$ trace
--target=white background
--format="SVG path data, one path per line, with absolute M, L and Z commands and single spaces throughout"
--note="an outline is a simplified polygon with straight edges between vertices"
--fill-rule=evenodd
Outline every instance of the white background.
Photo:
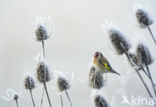
M 126 56 L 119 56 L 110 48 L 109 43 L 101 28 L 105 21 L 106 20 L 110 21 L 120 28 L 123 33 L 127 36 L 132 43 L 134 43 L 137 35 L 140 35 L 151 49 L 152 53 L 156 52 L 155 46 L 146 28 L 142 30 L 136 26 L 131 16 L 132 12 L 132 8 L 135 3 L 139 3 L 152 9 L 156 13 L 155 0 L 0 0 L 0 96 L 5 96 L 7 88 L 12 88 L 18 91 L 23 90 L 23 94 L 20 103 L 20 107 L 25 107 L 32 106 L 29 91 L 24 91 L 23 84 L 23 76 L 26 69 L 30 72 L 35 72 L 36 63 L 35 56 L 39 53 L 41 53 L 41 43 L 34 41 L 34 27 L 32 23 L 35 19 L 36 16 L 51 16 L 55 29 L 54 36 L 46 41 L 46 59 L 50 66 L 55 70 L 61 70 L 67 73 L 70 78 L 73 71 L 74 75 L 74 82 L 73 86 L 70 90 L 69 93 L 73 101 L 74 107 L 93 107 L 91 95 L 91 89 L 89 89 L 87 84 L 88 72 L 88 65 L 91 63 L 94 52 L 100 51 L 107 57 L 114 69 L 122 75 L 121 77 L 111 74 L 106 75 L 108 79 L 107 86 L 101 90 L 108 102 L 111 103 L 112 97 L 115 96 L 116 98 L 114 102 L 112 102 L 112 107 L 134 107 L 126 104 L 121 104 L 123 94 L 129 98 L 133 95 L 135 97 L 148 97 L 148 94 L 136 74 L 127 62 Z M 48 83 L 48 87 L 52 102 L 53 107 L 60 107 L 60 100 L 56 89 L 55 79 L 53 79 Z M 34 91 L 33 90 L 36 105 L 39 106 L 40 99 L 41 95 L 42 85 L 38 85 Z M 8 102 L 0 98 L 0 107 L 14 107 L 16 106 L 14 101 Z M 156 68 L 154 62 L 150 67 L 154 78 L 156 75 L 155 70 Z M 156 33 L 156 23 L 151 26 L 154 33 Z M 65 107 L 70 106 L 64 95 Z M 45 99 L 44 105 L 48 105 L 47 99 Z

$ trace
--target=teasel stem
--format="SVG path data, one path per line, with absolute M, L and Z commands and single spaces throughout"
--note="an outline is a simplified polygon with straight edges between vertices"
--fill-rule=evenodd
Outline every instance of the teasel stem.
M 149 79 L 151 79 L 149 75 L 149 73 L 147 73 L 143 67 L 141 69 Z M 154 87 L 156 87 L 156 84 L 153 80 Z
M 128 53 L 126 51 L 125 53 L 126 55 L 131 64 L 133 65 L 135 70 L 137 73 L 137 74 L 139 77 L 145 88 L 149 95 L 154 101 L 155 106 L 156 106 L 156 102 L 155 99 L 152 94 L 144 80 L 138 69 L 136 68 L 134 63 L 132 62 L 130 57 Z
M 147 28 L 156 46 L 156 41 L 152 31 L 150 27 L 151 26 L 147 26 Z
M 143 67 L 139 68 L 144 72 L 146 76 L 150 79 L 150 76 L 149 75 Z
M 44 95 L 44 85 L 43 87 L 41 100 L 40 107 L 42 107 Z
M 148 87 L 143 78 L 139 72 L 138 69 L 135 69 L 135 70 L 137 73 L 139 77 L 147 91 L 150 97 L 154 99 Z
M 44 80 L 44 84 L 43 82 L 46 93 L 49 104 L 50 107 L 52 107 L 50 99 L 47 88 L 46 82 Z
M 45 60 L 45 45 L 44 40 L 42 40 L 42 45 L 43 53 L 43 57 Z
M 145 65 L 147 71 L 149 75 L 150 80 L 152 84 L 153 90 L 155 94 L 156 97 L 156 91 L 155 87 L 152 76 L 151 75 L 148 65 Z
M 19 107 L 18 100 L 19 99 L 14 100 L 16 101 L 16 106 Z
M 73 105 L 70 98 L 68 93 L 67 90 L 65 92 L 68 99 L 71 105 L 71 107 L 73 107 Z
M 45 45 L 44 40 L 42 40 L 42 45 L 43 53 L 43 57 L 45 60 Z M 41 100 L 40 107 L 42 107 L 44 95 L 44 85 L 43 87 Z
M 35 104 L 32 92 L 31 87 L 29 90 L 30 92 L 33 105 L 33 107 L 35 107 Z
M 151 98 L 154 100 L 155 107 L 156 107 L 156 101 L 149 89 L 143 78 L 139 72 L 138 69 L 135 69 L 139 77 L 143 84 L 146 89 L 146 90 Z
M 63 107 L 63 99 L 61 94 L 60 96 L 61 102 L 61 106 Z

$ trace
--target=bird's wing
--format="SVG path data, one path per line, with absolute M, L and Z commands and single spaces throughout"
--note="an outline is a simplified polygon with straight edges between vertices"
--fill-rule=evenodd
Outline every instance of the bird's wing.
M 109 63 L 107 61 L 107 63 L 103 60 L 99 60 L 99 63 L 104 66 L 107 70 L 111 71 L 112 69 Z

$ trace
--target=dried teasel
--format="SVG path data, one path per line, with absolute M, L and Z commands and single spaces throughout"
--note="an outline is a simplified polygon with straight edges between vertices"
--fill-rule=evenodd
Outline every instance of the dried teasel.
M 18 105 L 18 102 L 22 94 L 22 92 L 21 90 L 18 94 L 15 90 L 11 89 L 8 89 L 6 93 L 8 95 L 6 97 L 2 96 L 2 99 L 9 101 L 15 100 L 14 101 L 16 102 L 16 106 L 18 107 L 19 103 Z
M 24 83 L 25 89 L 34 89 L 35 87 L 35 80 L 33 76 L 31 74 L 28 73 L 26 74 L 25 75 Z
M 98 92 L 97 91 L 94 95 L 94 101 L 95 107 L 109 107 L 108 103 L 107 102 L 102 94 Z
M 136 50 L 139 64 L 140 66 L 149 65 L 153 62 L 153 59 L 149 50 L 145 45 L 140 43 L 137 47 L 137 50 Z
M 89 86 L 92 88 L 98 89 L 102 88 L 105 84 L 106 80 L 104 80 L 103 75 L 101 72 L 96 71 L 96 68 L 95 67 L 91 67 L 90 69 L 89 76 Z
M 153 25 L 153 20 L 152 19 L 149 15 L 144 9 L 138 8 L 135 12 L 137 20 L 141 28 L 146 28 L 146 27 L 151 25 L 152 23 Z
M 25 89 L 29 90 L 30 92 L 33 105 L 33 107 L 35 107 L 35 104 L 33 96 L 32 89 L 36 88 L 35 87 L 35 80 L 32 74 L 27 72 L 26 71 L 25 76 L 24 83 Z
M 109 30 L 108 33 L 111 41 L 113 45 L 113 46 L 119 55 L 121 55 L 129 50 L 131 47 L 129 43 L 126 39 L 124 35 L 119 31 L 115 29 L 114 30 L 113 28 Z
M 58 90 L 61 92 L 69 89 L 70 87 L 70 83 L 68 79 L 62 74 L 58 74 L 57 83 Z
M 48 24 L 46 20 L 46 18 L 42 17 L 37 17 L 36 20 L 36 29 L 35 30 L 36 40 L 40 41 L 47 40 L 51 35 L 53 31 L 53 30 L 51 27 L 49 32 L 47 25 Z M 50 21 L 49 19 L 49 22 L 51 25 Z
M 51 71 L 49 67 L 43 59 L 41 62 L 40 60 L 38 64 L 37 65 L 36 72 L 37 70 L 37 76 L 36 74 L 38 81 L 42 83 L 47 82 L 51 80 Z

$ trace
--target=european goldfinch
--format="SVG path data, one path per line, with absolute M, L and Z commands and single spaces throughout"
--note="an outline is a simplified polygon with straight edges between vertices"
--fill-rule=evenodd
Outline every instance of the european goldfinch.
M 95 65 L 99 70 L 100 72 L 105 73 L 114 73 L 118 75 L 121 75 L 118 73 L 114 70 L 113 69 L 110 65 L 110 64 L 107 60 L 102 54 L 101 52 L 96 52 L 94 55 L 93 64 L 95 64 Z

